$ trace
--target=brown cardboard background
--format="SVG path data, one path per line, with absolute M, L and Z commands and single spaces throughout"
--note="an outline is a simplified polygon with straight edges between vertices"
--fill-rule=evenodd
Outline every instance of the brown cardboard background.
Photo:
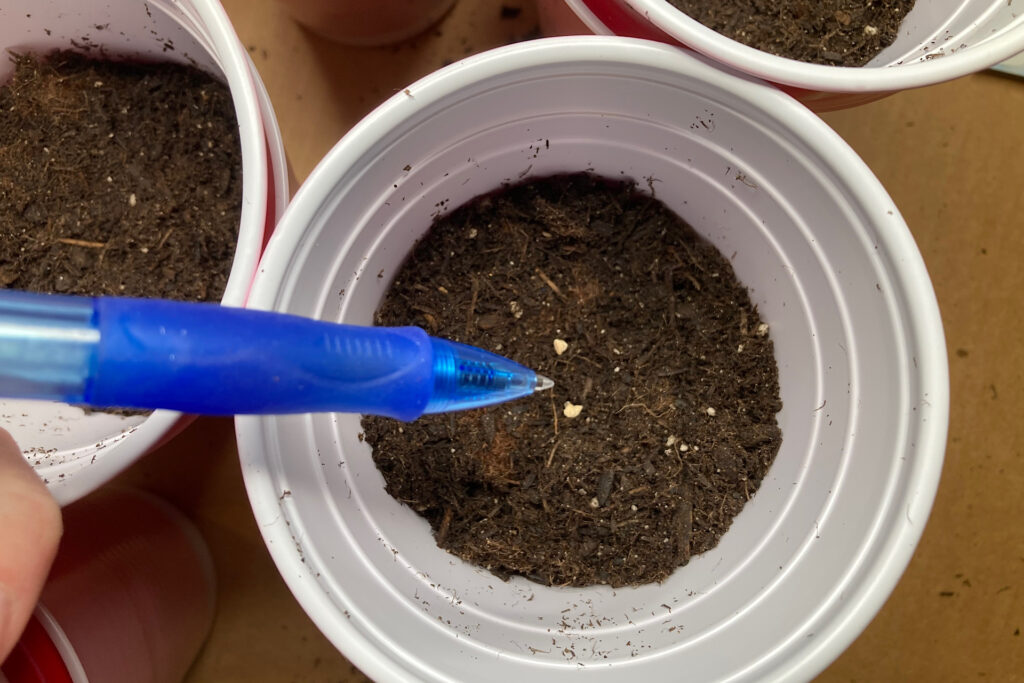
M 951 372 L 952 404 L 948 450 L 939 493 L 922 541 L 898 588 L 862 636 L 820 677 L 820 681 L 1024 681 L 1024 486 L 1024 325 L 1021 321 L 1024 258 L 1024 81 L 986 73 L 891 97 L 874 104 L 825 116 L 879 177 L 901 209 L 919 245 L 934 282 L 946 330 Z M 159 492 L 191 515 L 212 547 L 220 579 L 218 616 L 211 637 L 187 680 L 191 683 L 258 681 L 348 682 L 365 680 L 320 634 L 291 597 L 264 549 L 242 488 L 231 421 L 201 418 L 178 439 L 134 467 L 121 479 Z M 537 14 L 528 0 L 509 0 L 503 4 L 523 8 L 517 19 L 502 19 L 498 0 L 462 0 L 436 29 L 402 46 L 372 49 L 346 48 L 318 38 L 294 25 L 274 0 L 225 0 L 224 4 L 269 89 L 296 176 L 302 180 L 334 142 L 376 104 L 419 77 L 461 56 L 532 35 Z

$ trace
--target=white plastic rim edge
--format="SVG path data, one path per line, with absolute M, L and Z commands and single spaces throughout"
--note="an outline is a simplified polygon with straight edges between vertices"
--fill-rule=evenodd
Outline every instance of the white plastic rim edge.
M 262 119 L 257 87 L 254 81 L 251 63 L 222 5 L 214 0 L 193 0 L 194 8 L 209 31 L 211 40 L 232 94 L 239 128 L 240 141 L 245 171 L 242 178 L 243 203 L 240 225 L 261 226 L 260 234 L 244 241 L 240 235 L 231 271 L 221 304 L 241 307 L 245 303 L 260 256 L 264 237 L 262 229 L 266 224 L 268 176 L 267 140 Z M 263 202 L 253 202 L 258 197 L 264 197 Z
M 582 22 L 592 31 L 598 35 L 614 35 L 612 31 L 596 16 L 582 0 L 564 0 L 567 6 L 569 6 Z
M 773 82 L 806 89 L 827 92 L 889 92 L 920 87 L 950 80 L 988 68 L 1024 51 L 1024 21 L 1002 34 L 940 59 L 876 68 L 850 67 L 835 67 L 801 62 L 772 55 L 727 38 L 682 13 L 667 2 L 644 0 L 622 0 L 660 29 L 686 45 L 726 65 Z M 581 0 L 565 0 L 592 30 L 607 34 L 611 32 Z
M 568 66 L 575 61 L 639 64 L 659 70 L 686 70 L 703 76 L 734 96 L 758 103 L 763 110 L 795 133 L 828 164 L 830 169 L 862 206 L 891 205 L 884 188 L 854 151 L 820 119 L 783 92 L 750 79 L 725 74 L 695 58 L 681 58 L 678 49 L 650 41 L 604 36 L 580 36 L 545 39 L 507 46 L 462 60 L 426 77 L 409 88 L 416 93 L 415 104 L 400 92 L 365 117 L 328 153 L 298 191 L 266 250 L 250 294 L 249 307 L 273 311 L 293 253 L 327 196 L 349 169 L 349 161 L 363 157 L 383 134 L 398 126 L 419 107 L 436 102 L 469 85 L 514 70 L 526 70 L 559 62 Z M 301 570 L 287 526 L 269 523 L 280 518 L 279 493 L 266 476 L 260 417 L 236 417 L 236 432 L 247 491 L 261 532 L 284 580 L 305 611 L 332 642 L 367 675 L 374 679 L 408 681 L 419 680 L 401 662 L 393 661 L 329 606 L 316 579 Z M 887 534 L 879 554 L 888 559 L 864 589 L 848 598 L 847 607 L 826 632 L 819 633 L 801 658 L 786 663 L 782 670 L 786 679 L 809 679 L 821 671 L 849 646 L 884 604 L 911 559 L 935 497 L 943 459 L 921 458 L 908 478 L 914 491 L 906 512 L 918 523 L 904 523 Z M 945 347 L 926 342 L 944 338 L 937 302 L 921 255 L 908 230 L 888 230 L 877 233 L 886 253 L 899 254 L 901 267 L 892 276 L 913 305 L 908 307 L 908 327 L 917 333 L 917 370 L 932 405 L 932 414 L 939 418 L 919 427 L 918 450 L 924 453 L 944 453 L 949 409 L 949 386 Z
M 291 182 L 283 138 L 269 95 L 255 65 L 247 55 L 258 97 L 269 156 L 270 179 L 273 190 L 274 207 L 273 224 L 280 220 L 290 200 Z M 265 242 L 267 236 L 264 232 L 262 237 Z
M 88 677 L 72 644 L 62 628 L 50 613 L 42 604 L 38 604 L 33 615 L 37 618 L 60 655 L 73 683 L 89 683 Z

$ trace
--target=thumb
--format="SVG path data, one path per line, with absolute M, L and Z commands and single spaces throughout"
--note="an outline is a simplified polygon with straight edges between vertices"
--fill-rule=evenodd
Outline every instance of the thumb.
M 25 459 L 11 436 L 0 428 L 0 663 L 6 658 L 17 641 L 34 608 L 56 552 L 62 531 L 60 508 Z

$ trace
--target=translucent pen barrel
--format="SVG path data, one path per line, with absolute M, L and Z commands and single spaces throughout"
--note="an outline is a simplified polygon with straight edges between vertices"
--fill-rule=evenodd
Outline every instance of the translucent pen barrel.
M 94 299 L 88 298 L 33 294 L 9 290 L 0 295 L 0 397 L 25 398 L 66 401 L 76 403 L 82 402 L 94 365 L 100 335 L 95 326 Z
M 424 410 L 425 414 L 481 407 L 519 398 L 533 393 L 538 386 L 537 376 L 534 371 L 503 357 L 478 348 L 437 338 L 430 338 L 433 354 L 434 389 Z

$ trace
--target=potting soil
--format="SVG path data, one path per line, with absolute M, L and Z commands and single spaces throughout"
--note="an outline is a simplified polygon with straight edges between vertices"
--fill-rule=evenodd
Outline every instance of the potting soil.
M 429 520 L 439 546 L 504 578 L 517 573 L 544 584 L 582 586 L 600 583 L 616 586 L 661 581 L 694 555 L 712 549 L 762 481 L 782 441 L 775 415 L 782 408 L 771 336 L 725 257 L 661 203 L 630 184 L 579 174 L 534 180 L 476 199 L 437 220 L 398 273 L 375 319 L 381 325 L 420 325 L 432 334 L 483 347 L 519 361 L 554 380 L 554 389 L 492 408 L 425 417 L 408 425 L 383 418 L 363 418 L 364 434 L 390 494 Z
M 49 293 L 159 297 L 182 300 L 215 301 L 223 295 L 233 258 L 241 209 L 241 155 L 237 125 L 229 88 L 210 76 L 190 66 L 93 60 L 73 52 L 58 52 L 44 59 L 17 55 L 14 77 L 0 89 L 0 286 Z
M 668 0 L 671 4 L 706 26 L 730 38 L 765 52 L 805 62 L 836 66 L 861 67 L 894 42 L 902 22 L 914 5 L 915 0 Z

